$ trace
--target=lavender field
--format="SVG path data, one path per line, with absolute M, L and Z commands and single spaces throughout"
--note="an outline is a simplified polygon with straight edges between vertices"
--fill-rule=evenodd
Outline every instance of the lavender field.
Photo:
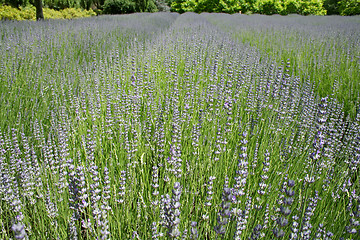
M 277 16 L 210 14 L 143 13 L 117 16 L 105 16 L 68 21 L 58 20 L 35 22 L 0 22 L 0 239 L 286 239 L 360 239 L 360 17 Z

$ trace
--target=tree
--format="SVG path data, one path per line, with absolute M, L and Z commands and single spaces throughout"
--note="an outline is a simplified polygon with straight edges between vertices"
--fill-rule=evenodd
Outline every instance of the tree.
M 34 3 L 36 10 L 36 19 L 37 21 L 45 19 L 44 18 L 43 11 L 43 7 L 42 0 L 35 0 Z

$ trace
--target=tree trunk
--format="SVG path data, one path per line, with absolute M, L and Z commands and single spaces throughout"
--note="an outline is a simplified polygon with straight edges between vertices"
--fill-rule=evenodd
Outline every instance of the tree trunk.
M 37 21 L 45 19 L 44 18 L 43 13 L 43 9 L 42 0 L 35 0 L 36 14 L 36 19 Z

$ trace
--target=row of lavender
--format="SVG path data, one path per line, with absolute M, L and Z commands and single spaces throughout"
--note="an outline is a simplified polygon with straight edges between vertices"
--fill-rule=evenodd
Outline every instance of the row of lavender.
M 6 23 L 1 26 L 2 41 L 0 47 L 5 54 L 0 57 L 1 96 L 0 171 L 0 238 L 5 239 L 97 239 L 261 239 L 283 238 L 296 239 L 358 239 L 360 210 L 358 167 L 360 155 L 359 116 L 354 119 L 344 117 L 343 105 L 330 92 L 328 97 L 320 98 L 315 92 L 313 79 L 303 80 L 291 74 L 292 63 L 281 64 L 274 62 L 255 48 L 240 44 L 208 22 L 203 15 L 189 14 L 182 15 L 161 13 L 98 18 L 66 22 L 44 22 L 40 28 L 33 23 Z
M 339 100 L 343 101 L 346 114 L 350 114 L 355 117 L 357 107 L 355 103 L 359 101 L 360 81 L 360 38 L 359 25 L 360 17 L 345 18 L 338 16 L 328 17 L 310 16 L 306 17 L 297 15 L 287 17 L 277 16 L 251 15 L 253 16 L 216 14 L 204 14 L 205 17 L 221 29 L 231 34 L 232 37 L 257 48 L 263 53 L 268 54 L 278 62 L 290 60 L 292 64 L 291 73 L 304 79 L 309 77 L 316 80 L 316 91 L 323 97 L 332 93 Z

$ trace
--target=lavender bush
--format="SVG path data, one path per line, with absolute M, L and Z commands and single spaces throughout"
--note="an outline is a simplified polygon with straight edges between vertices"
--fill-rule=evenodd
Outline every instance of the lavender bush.
M 359 17 L 248 16 L 216 14 L 145 13 L 119 16 L 108 16 L 70 21 L 16 22 L 1 22 L 0 27 L 0 197 L 0 239 L 315 239 L 360 239 L 360 194 L 359 181 L 360 131 L 359 92 L 360 36 Z

